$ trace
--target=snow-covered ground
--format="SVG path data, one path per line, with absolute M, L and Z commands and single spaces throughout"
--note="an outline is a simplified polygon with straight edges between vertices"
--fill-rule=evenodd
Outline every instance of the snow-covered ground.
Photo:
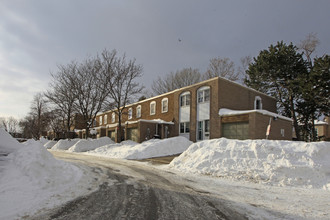
M 0 151 L 2 154 L 0 157 L 0 219 L 18 219 L 35 213 L 42 208 L 51 208 L 64 203 L 76 196 L 91 192 L 88 189 L 93 178 L 85 175 L 85 171 L 69 163 L 55 159 L 45 148 L 39 141 L 30 140 L 22 144 L 18 142 L 2 129 L 0 129 Z
M 205 181 L 205 191 L 220 191 L 234 201 L 259 206 L 263 206 L 267 209 L 282 213 L 295 216 L 308 218 L 325 219 L 330 217 L 330 211 L 325 211 L 330 204 L 330 142 L 309 143 L 301 142 L 261 140 L 230 140 L 222 138 L 193 143 L 182 137 L 178 137 L 160 140 L 156 139 L 147 141 L 140 144 L 130 141 L 125 141 L 119 144 L 113 142 L 107 138 L 96 140 L 62 140 L 57 142 L 41 140 L 41 142 L 29 141 L 24 144 L 20 144 L 5 132 L 0 129 L 0 153 L 10 155 L 0 157 L 0 219 L 7 219 L 25 213 L 33 213 L 36 207 L 43 205 L 48 206 L 58 204 L 66 199 L 59 197 L 67 192 L 73 192 L 72 197 L 86 191 L 78 189 L 77 185 L 88 187 L 82 170 L 74 165 L 56 160 L 46 149 L 74 152 L 112 158 L 139 159 L 171 155 L 183 153 L 168 165 L 157 167 L 195 178 L 196 188 L 200 187 L 201 181 Z
M 276 186 L 289 186 L 330 190 L 330 142 L 317 142 L 311 143 L 287 141 L 259 140 L 232 140 L 223 138 L 204 141 L 193 143 L 182 137 L 177 137 L 165 139 L 154 139 L 138 144 L 132 141 L 125 141 L 119 144 L 112 142 L 109 138 L 106 137 L 94 140 L 61 140 L 50 149 L 54 150 L 65 149 L 72 152 L 83 152 L 87 154 L 113 158 L 132 159 L 141 159 L 164 156 L 173 155 L 182 153 L 179 157 L 175 158 L 167 168 L 174 169 L 186 173 L 209 175 L 229 179 L 246 181 Z M 46 148 L 53 141 L 45 143 Z

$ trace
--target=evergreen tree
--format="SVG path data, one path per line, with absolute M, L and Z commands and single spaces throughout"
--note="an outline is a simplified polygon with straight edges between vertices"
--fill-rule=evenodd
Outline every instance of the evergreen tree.
M 308 62 L 311 69 L 305 78 L 301 80 L 300 85 L 301 91 L 300 91 L 302 98 L 298 102 L 298 112 L 300 115 L 300 124 L 302 124 L 302 135 L 304 140 L 310 140 L 314 141 L 318 138 L 316 136 L 315 129 L 314 120 L 322 115 L 329 115 L 330 111 L 330 101 L 329 103 L 330 95 L 330 55 L 325 55 L 322 57 L 314 59 L 313 65 L 310 64 L 313 62 Z
M 303 58 L 302 54 L 297 52 L 298 48 L 291 43 L 288 45 L 281 41 L 275 45 L 272 45 L 266 50 L 261 51 L 257 58 L 254 58 L 254 62 L 251 63 L 247 71 L 247 78 L 244 80 L 246 85 L 276 98 L 278 102 L 279 111 L 284 115 L 293 119 L 293 123 L 298 140 L 301 140 L 300 133 L 300 129 L 298 125 L 297 112 L 297 103 L 301 96 L 300 89 L 301 80 L 305 78 L 308 72 L 307 63 Z

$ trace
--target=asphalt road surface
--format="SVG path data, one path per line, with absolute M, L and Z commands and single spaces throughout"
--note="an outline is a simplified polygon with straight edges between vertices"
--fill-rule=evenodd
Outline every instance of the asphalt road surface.
M 248 219 L 244 214 L 232 209 L 227 201 L 206 191 L 195 189 L 189 186 L 189 180 L 177 174 L 164 170 L 156 169 L 141 162 L 110 159 L 96 157 L 78 154 L 74 154 L 61 152 L 52 152 L 56 158 L 65 160 L 73 163 L 86 169 L 86 165 L 98 181 L 98 187 L 91 193 L 85 196 L 77 198 L 56 209 L 50 210 L 33 217 L 33 219 L 96 219 L 167 219 Z

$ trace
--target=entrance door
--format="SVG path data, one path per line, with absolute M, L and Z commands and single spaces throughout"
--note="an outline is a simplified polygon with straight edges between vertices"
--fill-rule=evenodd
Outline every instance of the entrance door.
M 210 135 L 209 126 L 209 120 L 206 120 L 202 121 L 198 121 L 198 130 L 197 128 L 198 134 L 197 133 L 198 140 L 208 140 Z
M 127 139 L 130 140 L 137 142 L 138 142 L 138 129 L 136 128 L 128 128 L 127 131 Z

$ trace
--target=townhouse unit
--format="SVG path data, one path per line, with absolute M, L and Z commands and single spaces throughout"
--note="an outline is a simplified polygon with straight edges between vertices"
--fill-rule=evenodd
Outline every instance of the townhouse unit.
M 194 142 L 202 140 L 224 137 L 238 139 L 264 139 L 262 138 L 292 140 L 292 120 L 276 114 L 276 99 L 257 91 L 220 77 L 216 77 L 193 85 L 182 88 L 154 97 L 143 100 L 126 106 L 122 117 L 123 139 L 139 142 L 154 138 L 165 138 L 177 136 L 183 136 Z M 118 117 L 114 109 L 97 115 L 96 122 L 94 128 L 97 132 L 97 137 L 108 136 L 117 142 L 118 124 Z
M 316 120 L 314 123 L 315 123 L 315 127 L 318 140 L 325 141 L 330 141 L 330 117 L 326 116 L 323 121 Z

